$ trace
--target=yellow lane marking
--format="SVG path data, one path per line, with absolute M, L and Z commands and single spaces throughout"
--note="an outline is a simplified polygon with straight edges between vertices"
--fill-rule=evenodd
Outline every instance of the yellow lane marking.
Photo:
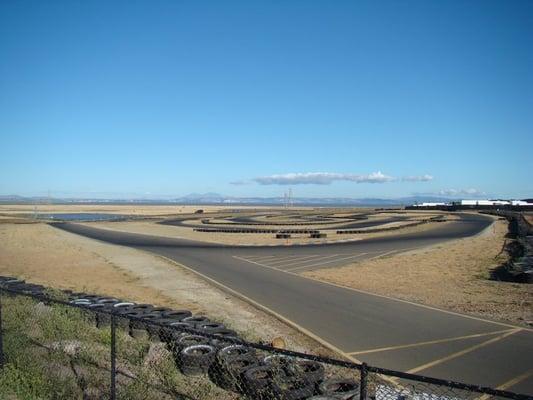
M 286 271 L 290 272 L 295 271 L 299 269 L 308 268 L 318 266 L 320 266 L 331 263 L 350 259 L 365 255 L 366 253 L 360 253 L 358 254 L 346 257 L 334 259 L 334 260 L 316 263 L 317 264 L 306 265 L 288 269 Z
M 192 273 L 197 275 L 224 291 L 233 295 L 250 304 L 294 328 L 303 334 L 309 337 L 322 345 L 352 362 L 360 364 L 362 362 L 354 357 L 346 353 L 334 345 L 323 339 L 290 319 L 285 317 L 266 306 L 259 303 L 247 296 L 202 273 L 201 273 L 194 269 L 178 262 L 168 257 L 164 256 L 144 250 L 139 250 L 150 254 L 165 260 Z M 232 257 L 239 258 L 236 255 Z
M 521 328 L 517 328 L 509 331 L 501 335 L 471 347 L 449 355 L 445 357 L 433 361 L 406 371 L 408 373 L 415 373 L 432 367 L 464 355 L 469 353 L 480 348 L 487 346 L 501 340 L 518 332 L 522 330 Z
M 275 259 L 270 262 L 269 263 L 270 266 L 275 266 L 278 264 L 282 264 L 288 261 L 292 262 L 290 263 L 296 262 L 296 264 L 299 260 L 312 258 L 321 257 L 321 255 L 320 254 L 316 254 L 314 255 L 294 257 L 291 259 L 287 259 L 279 258 Z
M 529 378 L 533 376 L 533 369 L 530 369 L 524 373 L 515 377 L 508 381 L 495 388 L 498 390 L 505 390 L 524 380 Z M 485 400 L 490 398 L 491 396 L 486 394 L 477 398 L 476 400 Z
M 490 320 L 478 317 L 444 309 L 424 304 L 392 297 L 390 296 L 374 293 L 369 291 L 363 290 L 317 278 L 309 276 L 305 276 L 297 273 L 286 271 L 283 272 L 301 277 L 302 278 L 317 282 L 322 284 L 326 284 L 347 290 L 371 296 L 383 298 L 391 301 L 403 303 L 426 309 L 456 316 L 468 319 L 475 320 L 495 325 L 503 326 L 511 328 L 519 328 L 524 331 L 532 333 L 533 328 L 521 327 L 507 323 Z M 370 258 L 365 260 L 371 260 L 372 258 Z M 376 256 L 375 258 L 382 256 Z
M 283 271 L 265 264 L 247 259 L 239 256 L 233 255 L 232 257 L 239 260 L 243 261 L 260 266 L 266 268 L 274 270 L 280 272 L 285 272 Z M 296 275 L 295 273 L 294 275 Z
M 275 268 L 237 256 L 231 256 L 234 258 L 266 268 L 296 276 L 305 279 L 355 292 L 375 297 L 378 297 L 393 301 L 412 305 L 414 306 L 431 310 L 468 319 L 475 320 L 496 325 L 503 326 L 515 329 L 518 328 L 528 332 L 533 332 L 532 328 L 521 327 L 507 323 L 493 321 L 479 317 L 473 316 L 439 308 L 432 306 L 401 299 L 396 298 L 359 289 L 308 276 L 301 275 L 297 273 L 286 270 L 282 270 Z M 402 252 L 410 249 L 399 249 L 393 251 L 381 254 L 368 260 L 384 256 L 393 252 Z
M 385 347 L 366 350 L 349 352 L 348 354 L 353 355 L 357 355 L 378 352 L 393 350 L 409 348 L 427 345 L 444 343 L 463 340 L 473 338 L 482 337 L 509 332 L 513 329 L 506 329 L 504 330 L 494 331 L 486 333 L 473 334 L 469 335 L 435 340 L 395 346 Z
M 271 256 L 273 257 L 266 258 L 262 258 L 256 259 L 248 257 L 244 257 L 247 259 L 251 259 L 255 261 L 264 262 L 275 262 L 279 259 L 278 258 L 277 256 Z M 294 255 L 291 256 L 281 257 L 281 259 L 289 260 L 298 258 L 300 256 Z
M 305 260 L 304 258 L 297 260 L 294 261 L 290 263 L 286 263 L 282 265 L 279 266 L 281 267 L 285 267 L 299 264 L 305 262 L 314 262 L 319 260 L 323 260 L 328 258 L 337 257 L 344 254 L 332 254 L 334 255 L 324 256 L 318 256 L 318 259 L 317 259 L 309 260 Z
M 267 256 L 246 256 L 247 259 L 250 259 L 256 261 L 265 260 L 270 258 L 274 258 L 277 256 L 275 255 L 271 255 Z
M 270 264 L 278 263 L 278 261 L 286 259 L 288 260 L 292 258 L 292 259 L 297 260 L 301 258 L 308 257 L 321 257 L 321 254 L 315 254 L 307 256 L 294 255 L 283 257 L 279 257 L 279 255 L 270 255 L 266 256 L 264 255 L 260 256 L 256 255 L 241 255 L 240 257 L 244 259 L 256 262 L 268 262 L 270 266 Z M 347 255 L 352 253 L 338 253 L 333 256 L 342 255 Z M 378 251 L 371 251 L 366 254 L 380 253 Z M 329 257 L 328 255 L 323 257 Z

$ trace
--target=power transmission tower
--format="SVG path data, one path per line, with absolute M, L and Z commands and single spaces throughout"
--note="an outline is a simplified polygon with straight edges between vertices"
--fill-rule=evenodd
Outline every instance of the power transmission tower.
M 288 199 L 288 207 L 292 207 L 293 206 L 292 193 L 292 188 L 289 188 Z

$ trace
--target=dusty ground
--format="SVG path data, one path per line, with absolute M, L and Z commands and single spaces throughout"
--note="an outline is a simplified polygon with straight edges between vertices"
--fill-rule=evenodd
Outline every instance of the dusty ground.
M 232 296 L 210 285 L 196 275 L 183 268 L 156 256 L 133 249 L 104 243 L 59 230 L 42 223 L 25 224 L 0 223 L 0 274 L 24 278 L 28 281 L 53 287 L 91 292 L 177 308 L 186 308 L 198 314 L 204 314 L 215 320 L 223 322 L 249 339 L 269 341 L 279 336 L 284 338 L 289 348 L 302 351 L 311 350 L 325 355 L 333 354 L 310 339 L 265 313 Z
M 370 292 L 421 303 L 455 311 L 526 325 L 533 325 L 533 285 L 492 281 L 488 279 L 491 270 L 506 259 L 506 254 L 501 252 L 507 230 L 507 221 L 497 221 L 494 225 L 482 234 L 472 238 L 458 240 L 423 250 L 379 259 L 364 261 L 339 268 L 318 270 L 302 273 L 306 276 Z
M 31 219 L 18 217 L 10 215 L 0 215 L 0 224 L 5 223 L 33 223 L 37 222 Z
M 528 213 L 530 214 L 524 214 L 525 218 L 529 223 L 529 224 L 533 226 L 533 213 Z

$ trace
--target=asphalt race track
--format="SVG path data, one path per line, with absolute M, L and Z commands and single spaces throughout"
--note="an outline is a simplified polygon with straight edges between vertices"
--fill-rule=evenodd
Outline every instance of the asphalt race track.
M 491 219 L 481 215 L 466 214 L 461 216 L 461 220 L 450 224 L 436 224 L 428 231 L 343 243 L 283 246 L 230 246 L 106 230 L 70 223 L 53 224 L 58 228 L 103 241 L 150 251 L 174 260 L 263 306 L 353 358 L 382 367 L 487 386 L 533 395 L 533 330 L 458 314 L 362 292 L 305 278 L 296 274 L 302 271 L 341 265 L 349 262 L 418 248 L 453 239 L 474 235 L 490 225 Z
M 372 220 L 363 220 L 357 219 L 354 221 L 336 221 L 332 219 L 324 221 L 319 221 L 319 226 L 312 229 L 318 229 L 322 231 L 352 229 L 358 229 L 374 227 L 394 222 L 406 221 L 410 218 L 406 216 L 395 216 L 387 218 Z M 234 218 L 228 218 L 226 223 L 205 224 L 205 227 L 209 227 L 216 228 L 217 226 L 221 228 L 244 229 L 261 229 L 261 227 L 257 225 L 257 221 L 251 217 L 236 217 Z M 195 228 L 201 227 L 190 223 L 190 218 L 185 219 L 172 219 L 159 222 L 160 224 L 167 225 L 181 226 Z M 315 221 L 306 220 L 301 220 L 300 222 L 312 226 Z M 268 225 L 265 221 L 263 225 Z M 328 225 L 335 225 L 332 227 Z

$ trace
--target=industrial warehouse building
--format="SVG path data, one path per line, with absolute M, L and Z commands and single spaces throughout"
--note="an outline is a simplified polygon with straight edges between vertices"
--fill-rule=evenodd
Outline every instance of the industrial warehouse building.
M 486 200 L 476 199 L 474 200 L 462 200 L 452 201 L 447 203 L 443 202 L 428 202 L 407 206 L 406 209 L 410 210 L 431 209 L 449 211 L 468 209 L 493 210 L 503 210 L 526 211 L 533 211 L 533 199 L 519 200 Z

